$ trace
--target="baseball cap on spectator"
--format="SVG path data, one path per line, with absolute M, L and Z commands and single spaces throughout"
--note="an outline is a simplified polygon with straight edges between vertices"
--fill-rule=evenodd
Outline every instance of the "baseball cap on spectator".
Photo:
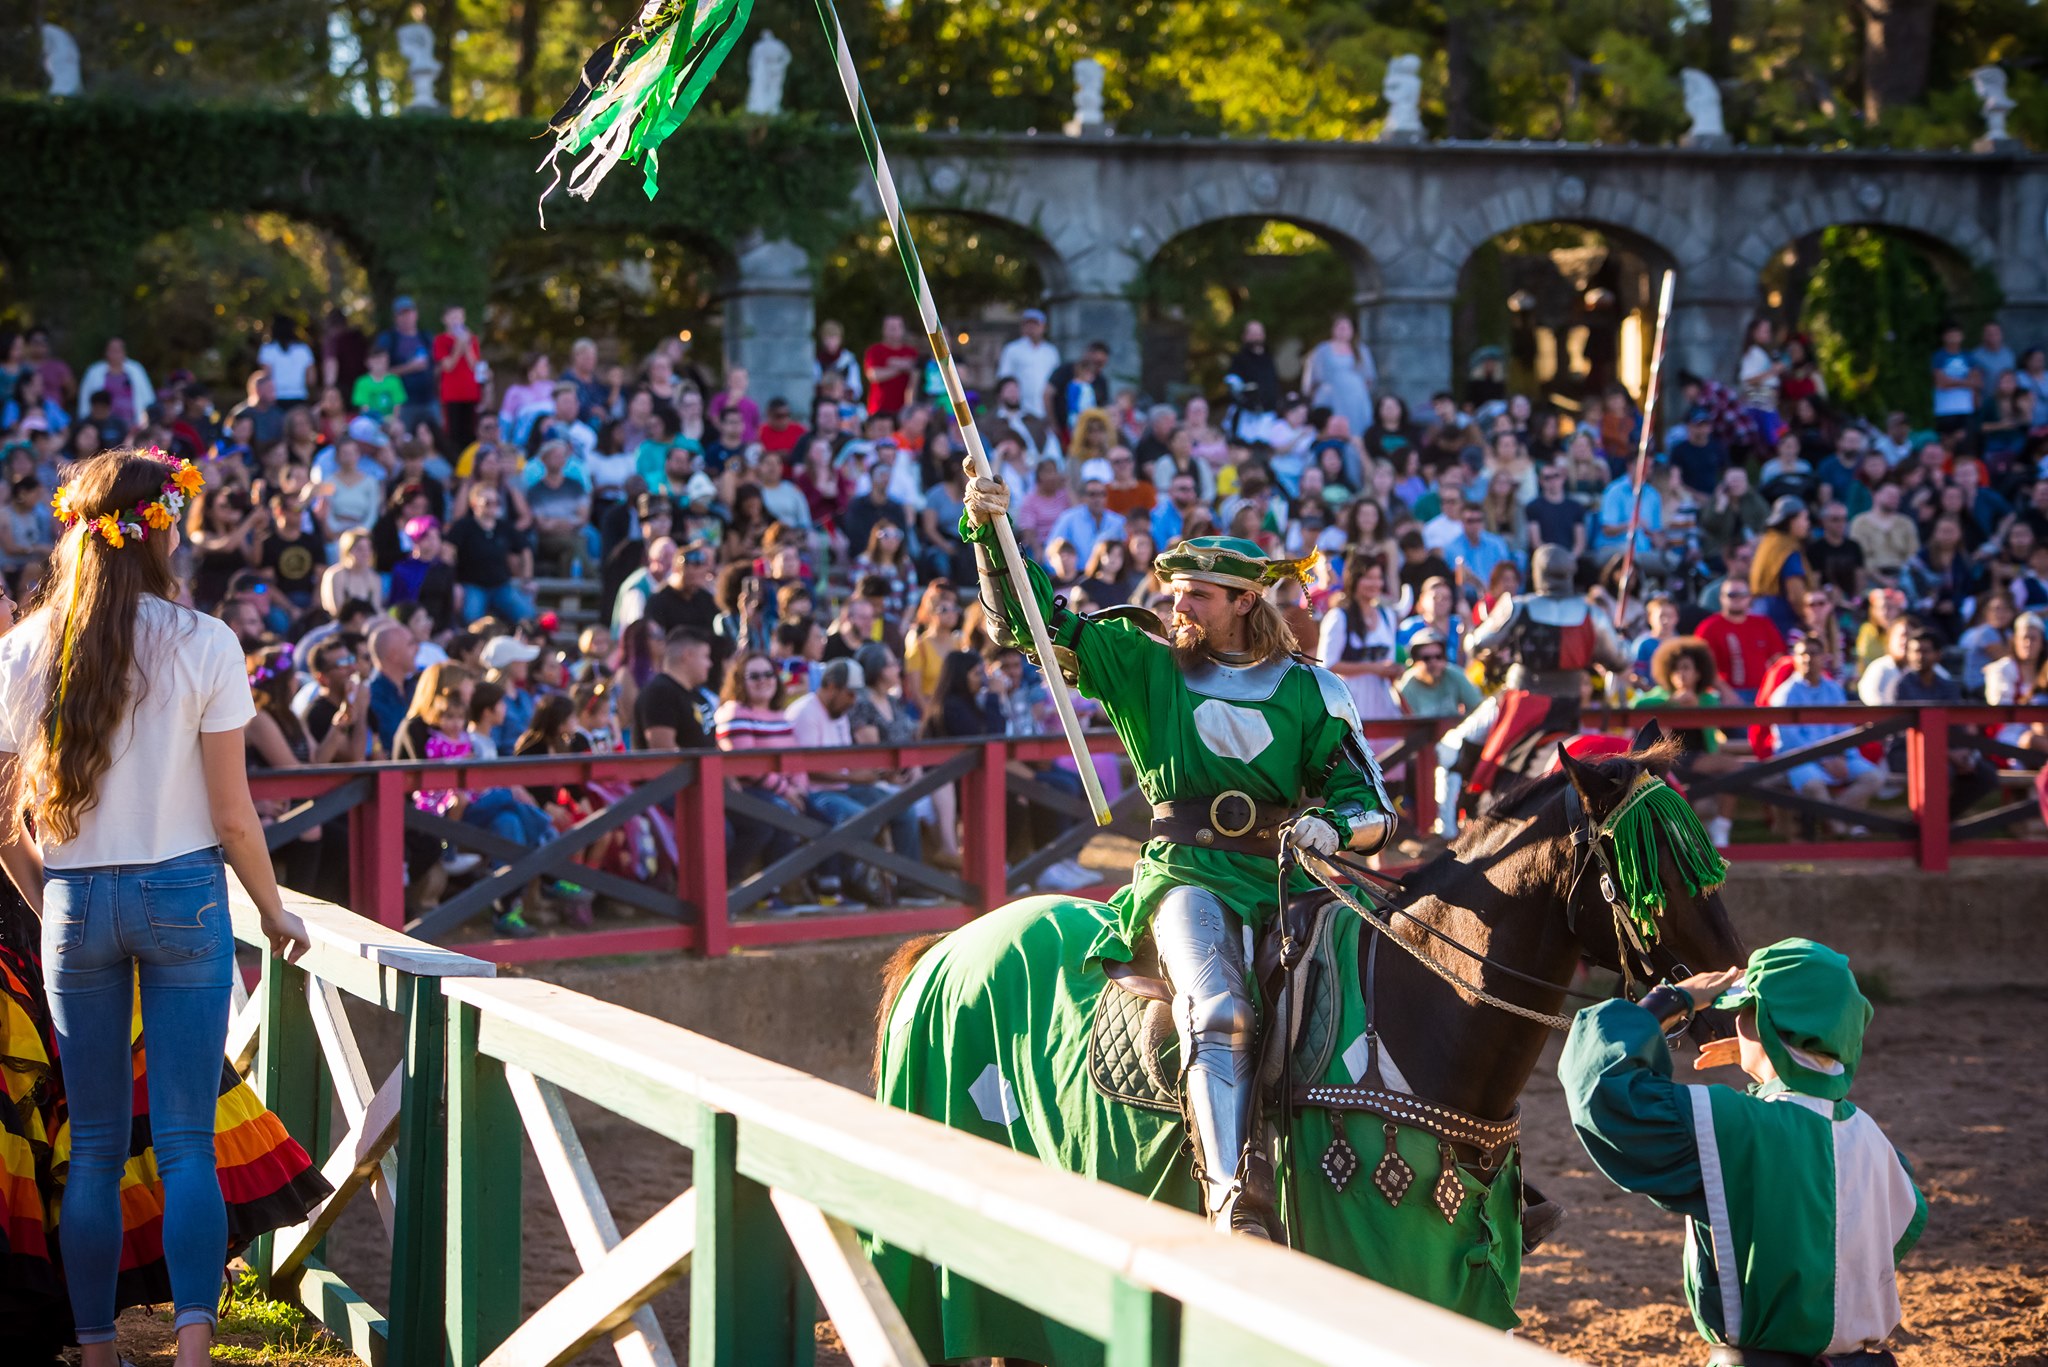
M 429 515 L 422 515 L 410 519 L 405 522 L 402 529 L 406 537 L 415 542 L 429 533 L 439 531 L 440 525 L 437 519 Z
M 409 311 L 416 311 L 416 305 L 414 299 L 409 295 L 399 295 L 393 302 L 393 314 Z
M 692 473 L 684 488 L 683 495 L 685 503 L 693 508 L 700 509 L 707 507 L 716 501 L 718 492 L 716 485 L 709 476 L 700 470 Z
M 480 656 L 481 663 L 488 669 L 502 669 L 515 664 L 531 662 L 540 655 L 539 645 L 525 643 L 512 636 L 497 636 L 487 643 Z
M 1101 457 L 1094 457 L 1083 463 L 1080 474 L 1083 483 L 1098 481 L 1107 484 L 1113 480 L 1114 472 L 1109 462 Z
M 1783 495 L 1773 503 L 1766 526 L 1774 531 L 1787 526 L 1799 515 L 1808 512 L 1808 506 L 1805 500 L 1795 495 Z
M 363 414 L 350 419 L 347 429 L 347 435 L 358 443 L 381 446 L 389 444 L 389 438 L 375 417 Z
M 1025 308 L 1020 315 L 1022 321 L 1043 323 L 1047 322 L 1047 316 L 1042 310 L 1035 308 Z
M 1447 642 L 1444 636 L 1432 629 L 1425 628 L 1416 632 L 1409 640 L 1407 648 L 1411 659 L 1421 649 L 1432 646 L 1441 649 L 1447 649 Z
M 1694 407 L 1688 412 L 1686 420 L 1689 425 L 1697 425 L 1710 424 L 1713 419 L 1713 414 L 1711 409 L 1703 405 Z

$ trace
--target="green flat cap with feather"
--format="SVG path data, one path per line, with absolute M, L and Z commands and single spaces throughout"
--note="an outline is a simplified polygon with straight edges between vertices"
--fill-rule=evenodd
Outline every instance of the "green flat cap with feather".
M 1254 542 L 1240 537 L 1207 536 L 1183 540 L 1155 559 L 1155 569 L 1164 578 L 1185 578 L 1235 589 L 1257 589 L 1292 577 L 1306 585 L 1318 557 L 1315 553 L 1299 559 L 1271 558 Z

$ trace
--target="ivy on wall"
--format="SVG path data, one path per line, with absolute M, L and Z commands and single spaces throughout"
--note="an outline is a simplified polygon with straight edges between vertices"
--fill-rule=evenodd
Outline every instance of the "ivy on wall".
M 0 101 L 0 161 L 22 192 L 13 211 L 0 217 L 0 255 L 31 316 L 64 319 L 76 334 L 115 326 L 122 299 L 132 294 L 140 246 L 164 232 L 218 213 L 282 213 L 337 235 L 362 262 L 380 302 L 401 291 L 415 295 L 430 319 L 445 301 L 477 306 L 491 293 L 495 255 L 504 244 L 543 235 L 537 204 L 548 179 L 534 172 L 545 146 L 532 122 L 473 123 L 441 117 L 367 118 L 260 108 L 146 107 L 113 100 Z M 728 264 L 749 234 L 792 240 L 817 257 L 855 225 L 852 191 L 864 168 L 852 135 L 806 119 L 762 120 L 704 115 L 662 150 L 662 194 L 651 202 L 640 192 L 638 171 L 622 167 L 590 203 L 558 194 L 548 202 L 547 224 L 558 229 L 685 239 Z M 565 254 L 579 233 L 563 233 Z

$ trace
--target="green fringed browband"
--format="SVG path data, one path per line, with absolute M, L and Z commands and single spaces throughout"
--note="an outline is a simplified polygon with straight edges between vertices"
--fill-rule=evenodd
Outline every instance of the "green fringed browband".
M 1614 852 L 1613 871 L 1620 900 L 1647 945 L 1658 940 L 1658 916 L 1665 902 L 1659 871 L 1657 831 L 1662 827 L 1686 889 L 1695 897 L 1710 893 L 1724 884 L 1729 866 L 1716 852 L 1696 813 L 1686 799 L 1660 779 L 1645 773 L 1620 805 L 1603 823 L 1600 833 L 1611 838 Z

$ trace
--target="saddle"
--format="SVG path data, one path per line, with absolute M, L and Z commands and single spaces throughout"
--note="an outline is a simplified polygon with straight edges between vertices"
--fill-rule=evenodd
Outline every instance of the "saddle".
M 1269 1087 L 1278 1081 L 1287 1050 L 1294 1050 L 1298 1075 L 1319 1078 L 1334 1050 L 1338 1005 L 1335 988 L 1340 979 L 1332 959 L 1334 898 L 1321 890 L 1293 899 L 1266 929 L 1254 947 L 1254 976 L 1258 985 L 1255 1054 L 1261 1061 L 1261 1086 Z M 1087 1068 L 1092 1085 L 1106 1098 L 1149 1111 L 1178 1116 L 1183 1112 L 1178 1034 L 1172 1018 L 1173 987 L 1164 977 L 1149 933 L 1135 945 L 1130 963 L 1104 963 L 1110 982 L 1098 999 L 1088 1041 Z M 1285 1031 L 1272 1028 L 1283 976 L 1290 967 L 1296 974 Z

